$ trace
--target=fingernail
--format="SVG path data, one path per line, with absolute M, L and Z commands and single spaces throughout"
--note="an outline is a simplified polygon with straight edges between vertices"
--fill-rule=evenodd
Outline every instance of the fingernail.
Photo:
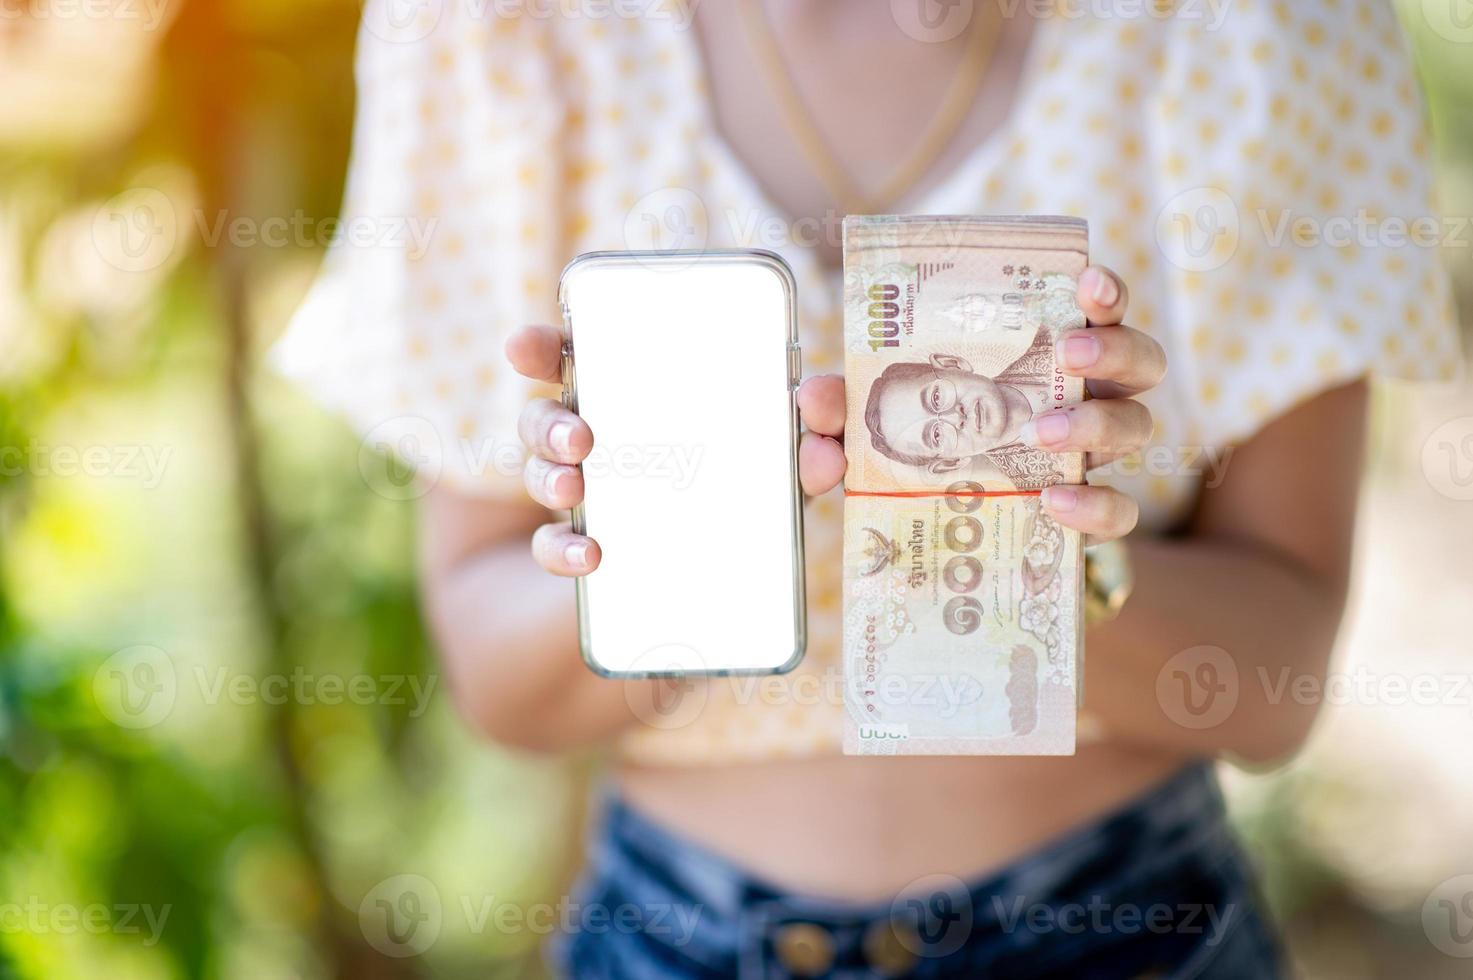
M 1076 491 L 1068 487 L 1055 485 L 1045 488 L 1041 495 L 1043 506 L 1054 513 L 1068 513 L 1073 511 L 1077 505 L 1078 495 Z
M 569 478 L 569 474 L 566 469 L 552 469 L 548 474 L 545 480 L 545 488 L 549 496 L 554 498 L 562 496 L 561 485 Z
M 561 454 L 569 454 L 572 450 L 571 442 L 574 429 L 572 422 L 559 422 L 552 427 L 549 433 L 549 443 L 552 449 Z
M 1081 369 L 1089 367 L 1097 362 L 1101 354 L 1101 345 L 1098 338 L 1085 333 L 1085 335 L 1066 337 L 1060 347 L 1062 366 L 1069 369 Z
M 1119 288 L 1113 277 L 1094 267 L 1085 271 L 1084 276 L 1089 294 L 1095 303 L 1106 308 L 1113 307 L 1119 298 Z
M 1067 438 L 1071 426 L 1068 417 L 1061 413 L 1050 413 L 1037 416 L 1025 422 L 1019 433 L 1019 440 L 1034 447 L 1056 444 Z
M 567 545 L 564 552 L 565 560 L 570 567 L 577 568 L 583 568 L 587 566 L 589 545 L 587 541 L 579 541 Z

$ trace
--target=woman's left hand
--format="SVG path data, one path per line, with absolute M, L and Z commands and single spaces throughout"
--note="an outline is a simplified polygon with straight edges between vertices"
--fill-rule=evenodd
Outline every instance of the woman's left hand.
M 1077 299 L 1088 321 L 1088 329 L 1069 333 L 1055 352 L 1063 374 L 1084 378 L 1092 398 L 1076 405 L 1040 413 L 1023 426 L 1021 440 L 1050 452 L 1086 452 L 1086 469 L 1096 468 L 1143 448 L 1152 436 L 1153 423 L 1150 411 L 1134 397 L 1158 385 L 1167 370 L 1165 352 L 1153 338 L 1123 323 L 1128 303 L 1127 287 L 1114 272 L 1092 265 L 1080 276 Z M 843 480 L 845 460 L 841 443 L 844 418 L 844 384 L 838 376 L 816 376 L 805 381 L 798 392 L 799 409 L 806 429 L 800 448 L 800 473 L 805 493 L 823 493 Z M 1133 498 L 1110 487 L 1061 485 L 1047 488 L 1042 495 L 1043 507 L 1061 524 L 1085 532 L 1093 543 L 1126 535 L 1138 521 L 1138 506 Z

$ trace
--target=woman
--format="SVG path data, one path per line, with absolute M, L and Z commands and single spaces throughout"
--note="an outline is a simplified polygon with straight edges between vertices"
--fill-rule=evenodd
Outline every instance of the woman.
M 358 128 L 345 210 L 354 217 L 435 222 L 423 255 L 387 242 L 336 247 L 281 353 L 282 363 L 390 446 L 439 446 L 440 478 L 423 503 L 424 599 L 460 709 L 489 738 L 538 752 L 612 743 L 613 772 L 580 902 L 647 910 L 641 930 L 579 930 L 559 945 L 560 966 L 574 976 L 1274 976 L 1282 965 L 1205 760 L 1224 755 L 1262 765 L 1292 753 L 1308 732 L 1314 707 L 1275 698 L 1256 677 L 1323 673 L 1344 604 L 1370 370 L 1423 378 L 1450 370 L 1455 358 L 1448 289 L 1428 250 L 1306 241 L 1281 219 L 1429 215 L 1423 116 L 1392 14 L 1384 3 L 1252 2 L 1125 14 L 1078 3 L 1035 19 L 1032 4 L 955 4 L 941 11 L 876 0 L 750 0 L 661 6 L 620 18 L 621 5 L 425 5 L 407 22 L 370 3 L 360 41 Z M 1087 738 L 1074 758 L 852 758 L 839 755 L 838 588 L 843 385 L 839 350 L 837 216 L 853 211 L 1076 214 L 1090 220 L 1095 260 L 1077 295 L 1092 324 L 1061 356 L 1097 397 L 1074 413 L 1034 417 L 1027 438 L 1047 450 L 1089 451 L 1095 485 L 1050 493 L 1050 514 L 1099 542 L 1129 536 L 1135 591 L 1117 618 L 1087 631 Z M 582 493 L 576 467 L 598 435 L 546 397 L 555 388 L 557 271 L 577 251 L 648 245 L 777 248 L 798 274 L 805 366 L 801 476 L 807 502 L 811 645 L 797 672 L 756 686 L 710 681 L 698 717 L 677 727 L 640 721 L 641 697 L 682 695 L 598 679 L 579 662 L 570 583 L 599 564 L 599 547 L 550 517 Z M 656 927 L 655 908 L 695 913 L 692 931 Z M 525 468 L 504 463 L 517 432 L 533 454 Z M 674 397 L 700 381 L 665 378 Z

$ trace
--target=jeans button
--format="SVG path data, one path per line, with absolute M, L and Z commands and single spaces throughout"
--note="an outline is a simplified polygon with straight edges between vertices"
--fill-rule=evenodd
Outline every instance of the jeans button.
M 773 940 L 775 954 L 782 966 L 795 976 L 804 977 L 816 977 L 827 973 L 833 965 L 835 953 L 833 941 L 828 932 L 816 924 L 799 922 L 783 925 L 776 930 Z
M 903 924 L 883 920 L 873 923 L 867 930 L 863 939 L 863 953 L 868 964 L 886 976 L 901 976 L 912 970 L 918 959 L 916 950 L 919 946 L 919 939 Z M 907 930 L 907 935 L 903 938 L 898 931 Z

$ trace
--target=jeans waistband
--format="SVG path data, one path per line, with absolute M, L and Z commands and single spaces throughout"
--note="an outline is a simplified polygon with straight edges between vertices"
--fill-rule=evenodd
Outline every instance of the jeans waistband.
M 945 874 L 926 876 L 892 902 L 852 903 L 797 895 L 753 877 L 731 861 L 669 831 L 613 794 L 605 796 L 603 820 L 590 848 L 594 878 L 616 883 L 619 901 L 698 912 L 701 928 L 668 932 L 679 937 L 679 955 L 699 963 L 718 964 L 729 954 L 733 928 L 745 935 L 796 920 L 826 924 L 837 930 L 862 931 L 865 923 L 896 919 L 914 905 L 918 913 L 966 911 L 968 942 L 1011 936 L 1007 910 L 1028 905 L 1056 905 L 1127 895 L 1171 877 L 1183 863 L 1216 864 L 1221 857 L 1237 853 L 1226 820 L 1222 797 L 1209 765 L 1195 763 L 1119 809 L 1048 844 L 1013 864 L 969 883 Z

